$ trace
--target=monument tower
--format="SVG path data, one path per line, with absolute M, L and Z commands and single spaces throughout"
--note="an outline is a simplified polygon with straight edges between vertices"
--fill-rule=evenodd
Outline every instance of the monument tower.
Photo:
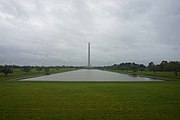
M 90 64 L 90 42 L 88 42 L 88 67 L 89 69 L 91 65 Z

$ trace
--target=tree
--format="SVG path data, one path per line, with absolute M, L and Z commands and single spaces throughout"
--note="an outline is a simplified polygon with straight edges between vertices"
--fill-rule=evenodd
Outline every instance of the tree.
M 36 72 L 37 70 L 40 74 L 40 70 L 41 71 L 44 69 L 42 67 L 36 66 Z
M 135 72 L 138 70 L 138 64 L 132 63 L 131 65 L 131 69 L 134 73 Z
M 3 66 L 0 65 L 0 74 L 1 72 L 1 71 L 3 67 Z
M 156 65 L 152 62 L 150 62 L 148 66 L 148 68 L 149 70 L 154 72 L 155 75 L 156 69 Z
M 166 71 L 166 67 L 168 63 L 167 61 L 162 61 L 159 66 L 160 66 L 160 70 L 162 71 Z
M 49 71 L 50 71 L 49 67 L 45 67 L 44 70 L 46 73 L 46 75 L 49 75 Z
M 142 71 L 141 72 L 145 70 L 146 68 L 146 66 L 142 64 L 141 63 L 138 67 L 138 70 Z
M 29 66 L 23 66 L 22 71 L 26 73 L 26 75 L 31 71 L 31 67 Z
M 118 65 L 116 64 L 115 63 L 112 67 L 113 70 L 117 70 L 118 69 Z
M 167 68 L 171 71 L 175 73 L 175 76 L 178 76 L 178 72 L 180 71 L 180 62 L 176 61 L 170 61 Z
M 0 70 L 1 72 L 5 74 L 6 78 L 8 74 L 13 73 L 13 70 L 8 66 L 7 65 L 3 66 Z
M 122 71 L 127 69 L 125 65 L 125 63 L 121 63 L 119 66 Z

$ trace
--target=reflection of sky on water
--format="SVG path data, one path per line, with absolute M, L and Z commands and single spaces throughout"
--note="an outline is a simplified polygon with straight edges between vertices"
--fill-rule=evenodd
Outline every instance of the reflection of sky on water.
M 112 72 L 98 70 L 90 69 L 92 70 L 86 69 L 83 69 L 79 70 L 67 72 L 56 74 L 46 76 L 38 77 L 27 79 L 21 80 L 24 81 L 159 81 L 161 80 L 157 80 L 149 78 L 141 77 L 134 75 L 129 75 L 116 73 Z

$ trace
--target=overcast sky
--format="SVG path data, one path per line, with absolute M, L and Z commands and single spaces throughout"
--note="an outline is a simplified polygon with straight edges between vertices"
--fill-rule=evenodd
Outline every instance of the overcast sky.
M 153 60 L 156 64 L 164 60 L 180 60 L 180 0 L 0 0 L 0 64 L 34 65 L 87 65 L 87 48 L 88 42 L 91 42 L 91 65 L 111 65 L 115 63 L 128 62 L 133 62 L 147 64 Z

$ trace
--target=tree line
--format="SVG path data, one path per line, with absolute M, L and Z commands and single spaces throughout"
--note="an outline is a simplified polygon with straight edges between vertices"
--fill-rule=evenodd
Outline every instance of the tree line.
M 49 75 L 50 73 L 50 69 L 53 68 L 57 70 L 59 70 L 61 68 L 76 68 L 72 66 L 63 66 L 65 65 L 61 66 L 47 66 L 49 67 L 45 66 L 25 66 L 11 65 L 0 65 L 0 73 L 3 73 L 7 78 L 8 74 L 10 74 L 14 72 L 14 69 L 19 69 L 26 74 L 26 75 L 30 73 L 32 69 L 34 69 L 38 72 L 40 73 L 41 72 L 45 72 L 46 75 Z
M 129 62 L 117 64 L 115 64 L 111 66 L 97 67 L 98 69 L 111 70 L 120 70 L 124 71 L 125 70 L 129 70 L 133 72 L 142 71 L 140 72 L 145 71 L 150 71 L 154 72 L 155 75 L 157 71 L 160 71 L 173 72 L 177 77 L 178 73 L 179 71 L 180 73 L 180 61 L 169 61 L 171 62 L 166 61 L 162 61 L 161 63 L 156 65 L 156 64 L 153 63 L 155 62 L 151 62 L 147 65 L 149 66 L 145 66 L 144 64 L 137 64 L 133 62 L 134 63 Z
M 165 61 L 163 61 L 159 64 L 154 64 L 154 62 L 150 62 L 147 67 L 143 64 L 137 64 L 133 62 L 129 62 L 117 64 L 112 65 L 112 66 L 94 67 L 94 68 L 106 70 L 120 70 L 124 71 L 125 70 L 129 71 L 129 70 L 133 72 L 141 71 L 150 71 L 154 72 L 155 75 L 157 71 L 173 72 L 176 76 L 177 76 L 180 71 L 180 61 L 169 61 L 171 62 Z M 64 66 L 45 66 L 27 66 L 9 65 L 0 65 L 0 73 L 4 73 L 6 77 L 8 74 L 13 73 L 13 70 L 18 68 L 19 69 L 26 74 L 28 74 L 30 73 L 32 69 L 34 69 L 40 73 L 42 71 L 44 71 L 47 76 L 50 72 L 50 69 L 53 68 L 57 70 L 59 70 L 61 68 L 75 68 L 79 69 L 80 68 L 84 68 L 84 67 Z

